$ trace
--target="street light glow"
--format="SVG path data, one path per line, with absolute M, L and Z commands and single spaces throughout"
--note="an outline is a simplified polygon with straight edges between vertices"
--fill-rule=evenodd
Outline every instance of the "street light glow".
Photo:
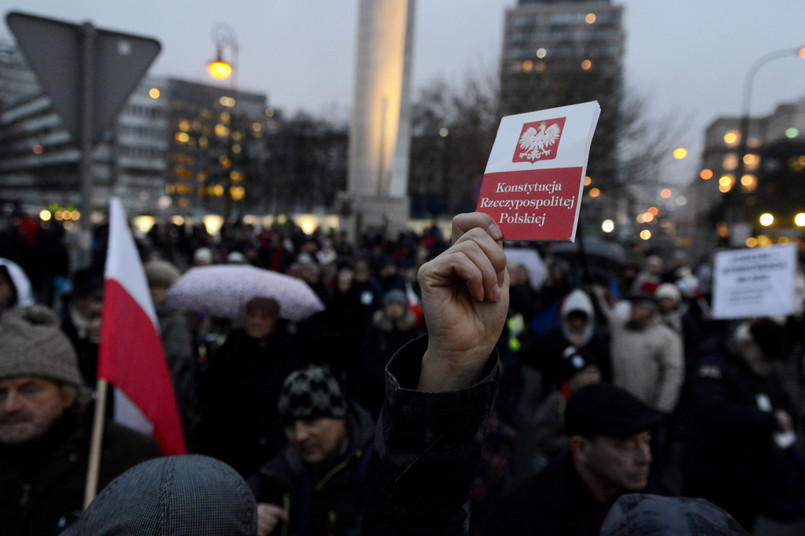
M 708 180 L 712 178 L 713 178 L 714 174 L 712 170 L 710 169 L 702 169 L 699 175 L 702 180 Z
M 665 188 L 661 190 L 660 195 L 663 199 L 667 199 L 671 197 L 672 195 L 672 190 L 669 188 Z
M 759 221 L 759 222 L 762 226 L 767 227 L 773 224 L 774 222 L 774 216 L 770 213 L 765 213 L 760 216 Z
M 213 79 L 220 80 L 226 80 L 231 76 L 232 72 L 232 68 L 231 64 L 227 63 L 220 59 L 216 60 L 208 64 L 208 72 Z
M 673 152 L 673 157 L 678 160 L 684 159 L 687 155 L 687 150 L 682 147 L 678 147 L 680 148 L 676 148 Z
M 615 226 L 614 221 L 610 219 L 607 219 L 602 222 L 601 228 L 604 233 L 610 233 L 614 231 Z
M 799 213 L 795 216 L 794 220 L 795 224 L 799 227 L 805 227 L 805 213 Z
M 639 235 L 642 240 L 646 241 L 650 239 L 652 235 L 650 231 L 648 230 L 642 230 Z

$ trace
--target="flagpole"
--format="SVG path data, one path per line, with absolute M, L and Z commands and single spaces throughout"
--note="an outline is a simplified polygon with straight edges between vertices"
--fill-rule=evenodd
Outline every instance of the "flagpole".
M 87 474 L 85 487 L 84 506 L 85 510 L 95 497 L 97 493 L 99 472 L 100 468 L 100 458 L 105 418 L 105 411 L 108 388 L 108 381 L 103 379 L 98 379 L 97 384 L 97 398 L 95 407 Z

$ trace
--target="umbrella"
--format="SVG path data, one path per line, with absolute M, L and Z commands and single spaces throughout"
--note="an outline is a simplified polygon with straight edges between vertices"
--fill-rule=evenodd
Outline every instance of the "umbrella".
M 504 247 L 504 251 L 510 266 L 517 264 L 524 266 L 528 274 L 530 286 L 535 289 L 540 289 L 547 276 L 547 269 L 538 251 L 532 249 Z
M 244 316 L 246 302 L 255 297 L 267 297 L 275 299 L 280 303 L 280 317 L 293 321 L 299 321 L 325 309 L 322 302 L 309 286 L 302 280 L 276 272 L 247 265 L 211 265 L 192 268 L 180 277 L 168 291 L 165 303 L 170 306 L 234 319 Z
M 622 246 L 616 242 L 594 238 L 584 238 L 575 243 L 565 242 L 555 244 L 550 251 L 551 255 L 565 260 L 575 267 L 581 267 L 585 272 L 588 268 L 595 273 L 605 273 L 609 275 L 619 274 L 627 263 L 627 256 Z

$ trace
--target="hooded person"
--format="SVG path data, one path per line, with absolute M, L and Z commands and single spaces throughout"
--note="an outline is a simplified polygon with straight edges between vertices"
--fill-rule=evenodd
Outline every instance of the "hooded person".
M 565 296 L 561 303 L 559 312 L 560 318 L 560 329 L 539 336 L 533 328 L 526 331 L 528 335 L 522 338 L 523 344 L 518 355 L 524 364 L 537 368 L 542 374 L 542 397 L 546 397 L 558 387 L 558 382 L 567 352 L 581 352 L 594 358 L 604 381 L 609 381 L 611 377 L 610 352 L 610 342 L 607 334 L 598 323 L 592 301 L 587 293 L 581 289 L 574 289 Z
M 23 270 L 19 265 L 8 259 L 4 258 L 0 258 L 0 313 L 6 310 L 33 305 L 34 302 L 30 280 Z
M 337 536 L 357 534 L 361 522 L 366 470 L 373 448 L 374 422 L 368 412 L 344 396 L 338 383 L 327 368 L 311 365 L 291 373 L 284 381 L 278 403 L 278 408 L 288 445 L 280 455 L 268 461 L 248 481 L 258 503 L 259 535 L 286 533 L 301 536 L 326 534 Z
M 219 460 L 199 455 L 179 455 L 145 461 L 133 467 L 114 480 L 97 496 L 78 520 L 65 531 L 60 536 L 77 536 L 81 535 L 108 536 L 123 534 L 135 534 L 139 536 L 253 536 L 257 533 L 257 518 L 254 498 L 246 483 L 236 471 Z
M 76 354 L 69 340 L 57 326 L 58 320 L 53 312 L 41 305 L 16 310 L 0 317 L 0 452 L 0 534 L 10 536 L 55 534 L 69 519 L 73 519 L 82 510 L 93 422 L 93 414 L 90 394 L 83 384 L 77 363 Z M 107 422 L 104 427 L 98 482 L 99 489 L 130 467 L 140 462 L 160 455 L 159 447 L 151 438 L 113 422 Z

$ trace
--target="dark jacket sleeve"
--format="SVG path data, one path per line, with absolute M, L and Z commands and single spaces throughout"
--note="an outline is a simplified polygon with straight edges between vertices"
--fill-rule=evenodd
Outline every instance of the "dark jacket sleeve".
M 375 440 L 375 452 L 369 468 L 366 507 L 362 535 L 463 535 L 467 533 L 470 490 L 479 458 L 487 420 L 500 372 L 497 355 L 490 356 L 479 382 L 465 390 L 442 393 L 423 393 L 415 390 L 420 371 L 421 359 L 427 346 L 427 337 L 421 337 L 404 346 L 390 361 L 386 370 L 386 400 L 379 419 Z

